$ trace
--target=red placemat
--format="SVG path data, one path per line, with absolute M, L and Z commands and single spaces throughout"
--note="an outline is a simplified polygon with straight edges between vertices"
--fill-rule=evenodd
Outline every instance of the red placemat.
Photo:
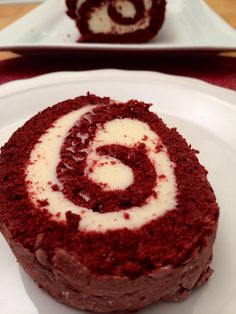
M 19 79 L 28 78 L 47 73 L 58 71 L 76 71 L 97 69 L 112 68 L 131 70 L 147 70 L 195 78 L 223 87 L 236 90 L 236 58 L 230 57 L 211 56 L 203 57 L 181 57 L 145 56 L 128 55 L 124 56 L 114 56 L 110 55 L 104 56 L 73 56 L 63 57 L 53 56 L 49 57 L 27 56 L 0 62 L 0 84 Z

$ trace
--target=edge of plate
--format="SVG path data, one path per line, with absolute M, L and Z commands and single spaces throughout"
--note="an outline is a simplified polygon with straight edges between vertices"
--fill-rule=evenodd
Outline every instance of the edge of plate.
M 227 102 L 227 106 L 229 106 L 236 111 L 236 92 L 222 87 L 216 86 L 198 79 L 181 76 L 172 75 L 149 71 L 131 71 L 127 70 L 107 69 L 100 70 L 94 70 L 75 72 L 77 71 L 59 72 L 55 72 L 47 74 L 40 75 L 36 77 L 13 81 L 4 84 L 0 86 L 0 97 L 4 97 L 15 93 L 20 92 L 40 86 L 49 85 L 54 85 L 55 83 L 64 82 L 74 81 L 86 79 L 91 79 L 98 76 L 101 77 L 107 77 L 107 76 L 115 78 L 129 78 L 133 77 L 135 79 L 139 78 L 140 79 L 144 78 L 151 79 L 156 81 L 160 80 L 164 80 L 173 83 L 177 83 L 181 85 L 186 85 L 195 89 L 199 92 L 206 93 L 212 97 L 220 99 Z
M 232 52 L 236 51 L 236 46 L 230 45 L 226 45 L 222 46 L 218 45 L 213 46 L 205 45 L 201 45 L 197 46 L 193 45 L 177 45 L 179 44 L 171 45 L 172 44 L 167 45 L 161 44 L 163 45 L 150 44 L 137 47 L 136 45 L 130 44 L 131 45 L 126 44 L 122 46 L 120 45 L 115 46 L 108 44 L 104 44 L 99 46 L 95 44 L 83 44 L 83 46 L 78 44 L 65 44 L 67 45 L 59 44 L 41 44 L 35 43 L 31 44 L 25 43 L 18 44 L 0 45 L 0 51 L 5 51 L 10 50 L 14 52 L 34 51 L 57 51 L 58 53 L 63 52 L 80 52 L 95 51 L 104 52 L 108 51 L 119 52 L 124 52 L 129 51 L 137 53 L 150 52 L 188 52 L 203 52 L 207 53 L 228 52 Z

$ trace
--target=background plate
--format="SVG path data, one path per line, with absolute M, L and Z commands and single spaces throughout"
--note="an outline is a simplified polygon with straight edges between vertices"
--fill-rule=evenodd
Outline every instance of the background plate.
M 8 27 L 0 33 L 0 49 L 5 50 L 10 49 L 15 51 L 28 50 L 56 50 L 57 52 L 80 51 L 105 51 L 109 50 L 116 51 L 131 51 L 142 52 L 146 51 L 157 52 L 176 51 L 180 50 L 191 51 L 221 51 L 236 50 L 236 31 L 208 7 L 204 0 L 168 0 L 165 22 L 157 37 L 145 44 L 100 44 L 76 43 L 78 36 L 78 32 L 73 21 L 65 14 L 66 9 L 64 0 L 48 0 L 44 3 L 24 17 Z
M 214 249 L 213 267 L 215 272 L 207 284 L 200 289 L 196 289 L 186 301 L 178 303 L 163 303 L 154 305 L 141 311 L 142 314 L 201 314 L 231 314 L 236 313 L 236 284 L 235 277 L 236 253 L 235 249 L 236 235 L 236 216 L 235 212 L 236 204 L 235 192 L 236 180 L 236 93 L 204 83 L 196 80 L 147 72 L 134 72 L 111 70 L 103 70 L 87 72 L 55 73 L 31 79 L 9 83 L 0 87 L 0 146 L 6 141 L 12 132 L 31 116 L 40 110 L 59 101 L 74 97 L 90 91 L 100 96 L 108 96 L 123 101 L 134 98 L 154 103 L 152 110 L 158 112 L 170 126 L 176 126 L 192 146 L 200 151 L 199 160 L 209 171 L 209 179 L 215 191 L 221 210 L 220 224 Z M 82 312 L 63 305 L 55 301 L 40 289 L 32 281 L 17 264 L 14 257 L 4 239 L 0 235 L 0 250 L 1 254 L 0 265 L 0 314 L 77 314 Z

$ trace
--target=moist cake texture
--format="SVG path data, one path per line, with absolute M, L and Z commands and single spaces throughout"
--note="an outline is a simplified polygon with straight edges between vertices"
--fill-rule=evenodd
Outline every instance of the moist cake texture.
M 2 148 L 0 156 L 0 228 L 20 264 L 40 286 L 59 301 L 80 309 L 101 312 L 129 311 L 139 309 L 154 302 L 163 300 L 170 301 L 182 300 L 191 293 L 192 289 L 205 283 L 211 274 L 212 249 L 216 233 L 219 212 L 214 193 L 207 179 L 207 170 L 198 162 L 197 153 L 174 128 L 169 129 L 158 116 L 149 110 L 150 105 L 132 99 L 126 103 L 120 103 L 107 97 L 102 98 L 90 94 L 70 100 L 64 101 L 37 114 L 16 131 Z
M 135 43 L 146 42 L 155 36 L 160 29 L 164 21 L 166 1 L 164 0 L 66 0 L 67 10 L 67 14 L 73 19 L 74 19 L 81 35 L 78 41 L 89 42 Z

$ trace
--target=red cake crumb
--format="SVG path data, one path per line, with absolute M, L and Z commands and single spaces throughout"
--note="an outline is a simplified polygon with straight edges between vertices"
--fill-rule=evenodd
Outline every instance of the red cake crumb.
M 70 232 L 77 232 L 79 224 L 79 222 L 81 219 L 81 217 L 79 215 L 75 214 L 70 211 L 67 211 L 66 214 L 67 228 L 69 231 Z
M 130 215 L 128 213 L 124 213 L 123 215 L 125 219 L 130 219 Z
M 51 187 L 52 190 L 55 191 L 59 191 L 60 190 L 58 185 L 57 184 L 53 184 Z
M 46 199 L 44 200 L 37 200 L 37 202 L 41 207 L 45 207 L 45 206 L 49 205 L 48 200 Z

